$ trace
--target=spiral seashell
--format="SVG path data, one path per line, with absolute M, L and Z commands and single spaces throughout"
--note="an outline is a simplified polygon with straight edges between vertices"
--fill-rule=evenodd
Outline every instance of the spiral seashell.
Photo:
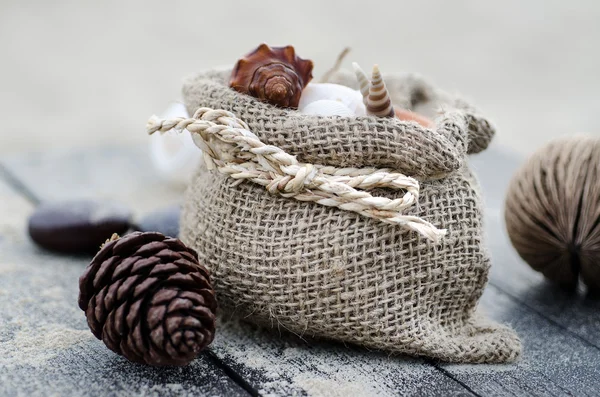
M 311 102 L 326 100 L 330 100 L 339 102 L 349 108 L 353 115 L 361 116 L 366 114 L 366 110 L 362 96 L 358 91 L 342 85 L 329 83 L 309 83 L 304 89 L 301 96 L 298 108 L 302 112 Z
M 367 101 L 367 113 L 373 115 L 381 117 L 394 117 L 395 115 L 394 109 L 392 105 L 391 100 L 384 81 L 383 80 L 378 65 L 374 65 L 372 75 L 371 83 L 369 87 L 369 93 Z
M 361 93 L 363 98 L 363 102 L 365 106 L 367 105 L 370 83 L 368 78 L 366 74 L 355 61 L 352 63 L 357 80 L 359 84 L 359 89 Z
M 258 48 L 241 59 L 235 65 L 229 83 L 230 87 L 239 92 L 253 96 L 262 101 L 281 107 L 297 108 L 302 91 L 312 78 L 313 61 L 299 58 L 296 54 L 293 46 L 279 47 L 271 47 L 262 43 Z
M 355 116 L 354 112 L 344 104 L 340 102 L 335 100 L 330 100 L 324 99 L 308 103 L 305 107 L 300 107 L 299 109 L 302 113 L 311 115 L 332 116 Z

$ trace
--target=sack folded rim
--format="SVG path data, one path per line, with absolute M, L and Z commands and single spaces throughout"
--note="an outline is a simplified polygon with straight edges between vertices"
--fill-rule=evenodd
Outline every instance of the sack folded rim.
M 280 108 L 260 101 L 254 97 L 234 91 L 226 84 L 231 70 L 210 70 L 193 74 L 185 78 L 182 91 L 187 110 L 191 115 L 200 107 L 220 108 L 232 112 L 249 124 L 252 131 L 266 143 L 281 147 L 304 162 L 341 167 L 362 167 L 391 168 L 421 180 L 436 179 L 460 169 L 466 161 L 470 144 L 469 129 L 473 126 L 474 115 L 455 107 L 450 102 L 436 119 L 436 126 L 432 128 L 423 127 L 414 122 L 371 116 L 324 116 L 303 114 L 297 110 Z

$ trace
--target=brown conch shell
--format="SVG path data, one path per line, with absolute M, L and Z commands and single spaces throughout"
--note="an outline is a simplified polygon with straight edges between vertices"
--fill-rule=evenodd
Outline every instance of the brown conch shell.
M 253 96 L 262 101 L 281 107 L 297 108 L 302 91 L 312 78 L 313 61 L 299 58 L 296 54 L 293 46 L 279 47 L 271 47 L 262 43 L 259 47 L 238 61 L 233 70 L 230 80 L 229 86 L 239 92 Z

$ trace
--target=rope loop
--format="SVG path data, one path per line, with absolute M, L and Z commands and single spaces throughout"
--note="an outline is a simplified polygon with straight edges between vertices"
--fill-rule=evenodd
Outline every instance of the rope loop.
M 217 170 L 238 181 L 249 180 L 265 187 L 270 193 L 354 212 L 417 232 L 436 243 L 446 233 L 446 229 L 438 229 L 430 223 L 418 217 L 403 215 L 402 211 L 416 204 L 419 196 L 419 184 L 417 180 L 389 169 L 363 168 L 340 168 L 299 162 L 296 158 L 276 146 L 264 144 L 249 128 L 247 124 L 232 113 L 221 109 L 216 110 L 204 107 L 197 110 L 192 118 L 159 119 L 155 116 L 151 117 L 146 126 L 148 133 L 189 130 L 195 143 L 204 153 L 204 159 L 209 170 Z M 406 191 L 402 197 L 395 199 L 373 196 L 367 191 L 376 188 L 388 188 Z

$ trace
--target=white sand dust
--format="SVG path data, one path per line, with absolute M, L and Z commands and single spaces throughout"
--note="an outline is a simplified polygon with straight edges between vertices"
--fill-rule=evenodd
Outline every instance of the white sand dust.
M 0 365 L 30 365 L 36 367 L 42 366 L 49 360 L 64 350 L 83 343 L 87 341 L 95 339 L 89 330 L 78 330 L 67 327 L 61 324 L 48 324 L 37 327 L 31 326 L 22 326 L 15 334 L 13 339 L 5 342 L 0 342 L 0 348 L 4 353 L 0 358 Z

